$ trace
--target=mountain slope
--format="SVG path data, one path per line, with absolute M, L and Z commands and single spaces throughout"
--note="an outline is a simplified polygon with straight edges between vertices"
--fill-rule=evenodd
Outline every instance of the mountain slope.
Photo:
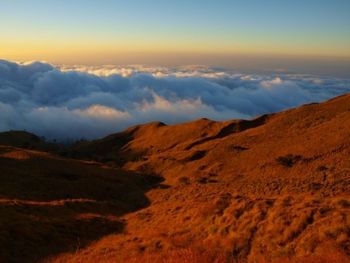
M 0 132 L 0 145 L 5 145 L 23 148 L 27 149 L 31 149 L 45 151 L 50 151 L 57 150 L 58 146 L 53 143 L 48 143 L 44 141 L 44 139 L 39 137 L 34 134 L 28 132 L 22 131 L 9 131 L 7 132 Z
M 204 119 L 194 122 L 171 126 L 155 123 L 135 127 L 126 131 L 130 139 L 115 149 L 100 147 L 100 154 L 114 156 L 116 162 L 125 169 L 145 173 L 152 173 L 163 177 L 168 188 L 151 190 L 146 194 L 152 205 L 138 212 L 126 215 L 127 227 L 124 234 L 106 237 L 74 257 L 85 260 L 92 258 L 104 261 L 133 257 L 145 253 L 159 253 L 163 251 L 192 247 L 225 251 L 237 258 L 247 258 L 251 260 L 261 257 L 274 258 L 285 256 L 302 256 L 321 253 L 330 250 L 339 250 L 350 256 L 350 95 L 345 95 L 321 104 L 306 105 L 299 108 L 268 116 L 263 116 L 251 121 L 239 121 L 217 122 Z M 107 139 L 90 143 L 95 147 Z M 110 251 L 101 258 L 101 249 Z M 119 137 L 120 133 L 107 138 Z
M 141 176 L 134 173 L 109 168 L 94 162 L 85 162 L 57 157 L 48 153 L 0 145 L 0 262 L 35 262 L 49 256 L 68 251 L 74 251 L 105 235 L 122 232 L 125 224 L 119 216 L 149 205 L 149 201 L 144 192 L 153 187 L 156 181 L 151 176 Z
M 105 224 L 96 223 L 85 229 L 92 232 L 92 237 L 85 237 L 85 243 L 78 251 L 72 251 L 72 246 L 63 246 L 39 257 L 58 255 L 45 260 L 51 262 L 123 262 L 133 260 L 137 262 L 157 262 L 154 258 L 181 254 L 183 250 L 190 249 L 209 260 L 210 256 L 202 251 L 210 251 L 211 255 L 221 255 L 240 260 L 269 260 L 290 257 L 306 262 L 303 257 L 320 255 L 321 262 L 331 262 L 327 255 L 341 255 L 332 262 L 344 262 L 350 257 L 350 94 L 336 98 L 324 103 L 307 105 L 283 112 L 259 117 L 253 120 L 238 120 L 219 122 L 203 119 L 193 122 L 169 126 L 157 122 L 133 127 L 121 132 L 96 141 L 79 143 L 66 150 L 65 155 L 84 160 L 74 160 L 44 153 L 3 146 L 0 154 L 2 186 L 0 195 L 5 205 L 0 206 L 8 216 L 9 203 L 14 203 L 17 210 L 9 220 L 25 221 L 22 205 L 34 202 L 65 202 L 67 196 L 71 199 L 91 199 L 97 201 L 107 201 L 94 214 L 100 216 L 112 214 L 117 221 L 123 223 L 119 230 L 98 232 Z M 66 224 L 85 210 L 95 211 L 96 207 L 64 205 L 64 210 L 51 209 L 52 213 L 35 210 L 31 213 L 34 218 L 59 218 L 61 224 Z M 73 236 L 60 236 L 55 239 L 56 248 Z M 33 235 L 30 240 L 33 248 L 41 244 Z M 125 208 L 120 211 L 112 205 L 115 199 Z M 56 231 L 60 227 L 50 223 L 48 228 Z M 11 240 L 12 229 L 2 241 Z M 84 231 L 78 231 L 75 235 L 84 237 Z M 27 226 L 19 224 L 21 234 Z M 129 196 L 130 191 L 137 195 L 136 199 Z M 72 171 L 75 176 L 67 175 L 67 169 Z M 39 234 L 42 238 L 47 237 L 48 232 Z M 29 239 L 25 234 L 22 240 L 14 245 Z M 189 262 L 175 258 L 173 262 Z M 203 258 L 199 258 L 192 262 L 202 262 Z M 70 229 L 77 227 L 70 224 Z M 79 180 L 75 180 L 77 173 Z

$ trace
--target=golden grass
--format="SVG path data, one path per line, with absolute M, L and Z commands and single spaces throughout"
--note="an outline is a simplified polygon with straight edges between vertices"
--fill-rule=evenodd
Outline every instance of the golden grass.
M 204 120 L 172 126 L 155 123 L 133 127 L 125 131 L 100 140 L 78 144 L 63 154 L 77 158 L 85 158 L 85 162 L 49 155 L 37 155 L 32 151 L 0 146 L 0 153 L 9 155 L 0 157 L 0 261 L 35 262 L 42 260 L 49 262 L 214 262 L 321 262 L 347 262 L 350 254 L 350 120 L 350 94 L 319 105 L 310 105 L 249 121 L 237 121 L 218 122 Z M 150 175 L 160 175 L 165 181 L 155 180 Z
M 134 257 L 122 260 L 117 258 L 110 258 L 108 254 L 103 255 L 97 259 L 89 259 L 81 258 L 78 256 L 69 256 L 51 260 L 50 263 L 92 263 L 96 262 L 107 263 L 125 263 L 123 262 L 132 263 L 350 263 L 350 258 L 340 251 L 334 250 L 330 250 L 329 252 L 317 255 L 302 256 L 294 257 L 267 258 L 263 256 L 256 257 L 249 260 L 245 259 L 236 259 L 227 253 L 225 253 L 209 250 L 202 249 L 202 250 L 187 248 L 189 249 L 184 249 L 155 253 L 144 253 Z

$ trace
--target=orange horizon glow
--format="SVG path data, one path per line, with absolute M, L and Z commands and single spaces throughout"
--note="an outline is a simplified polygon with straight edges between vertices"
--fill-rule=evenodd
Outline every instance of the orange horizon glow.
M 161 41 L 157 45 L 151 41 L 140 41 L 120 43 L 100 43 L 88 40 L 69 42 L 63 40 L 56 42 L 51 41 L 38 43 L 40 41 L 23 41 L 2 41 L 0 44 L 0 58 L 9 60 L 20 61 L 37 60 L 55 63 L 74 64 L 78 63 L 97 64 L 102 64 L 106 61 L 113 59 L 117 62 L 133 63 L 139 56 L 140 60 L 144 59 L 146 64 L 151 62 L 160 60 L 165 57 L 168 59 L 179 56 L 188 58 L 200 56 L 204 58 L 209 57 L 216 57 L 225 60 L 225 57 L 275 57 L 286 58 L 290 57 L 299 58 L 312 58 L 317 60 L 319 58 L 328 58 L 338 60 L 350 60 L 350 47 L 341 47 L 334 49 L 323 47 L 311 47 L 281 46 L 271 43 L 266 43 L 255 46 L 249 42 L 245 43 L 208 43 L 205 45 L 196 42 L 188 43 Z M 168 61 L 169 64 L 176 64 L 180 61 Z
M 118 0 L 103 2 L 83 0 L 72 1 L 62 0 L 58 2 L 33 0 L 29 1 L 19 0 L 15 1 L 3 0 L 0 4 L 0 59 L 19 61 L 38 60 L 61 64 L 103 64 L 107 63 L 118 64 L 178 64 L 199 63 L 221 65 L 228 65 L 234 60 L 243 61 L 255 57 L 258 62 L 263 58 L 267 61 L 271 59 L 290 60 L 350 60 L 350 16 L 349 18 L 350 2 L 346 1 L 339 2 L 311 0 L 307 2 L 299 0 L 288 3 L 275 0 L 244 2 L 223 0 L 215 1 L 188 1 L 180 0 L 176 2 L 131 0 L 127 2 Z

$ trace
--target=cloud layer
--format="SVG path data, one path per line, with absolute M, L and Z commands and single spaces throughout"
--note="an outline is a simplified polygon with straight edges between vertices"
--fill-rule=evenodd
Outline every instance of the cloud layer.
M 133 66 L 105 66 L 97 67 L 75 66 L 63 66 L 57 67 L 44 63 L 37 62 L 21 64 L 0 60 L 0 131 L 11 130 L 26 130 L 51 139 L 67 140 L 85 138 L 89 139 L 96 138 L 118 131 L 132 125 L 157 120 L 170 124 L 204 117 L 219 120 L 238 118 L 250 118 L 261 114 L 279 111 L 306 103 L 323 101 L 330 98 L 350 91 L 350 80 L 305 75 L 285 74 L 271 74 L 267 75 L 251 74 L 241 74 L 225 70 L 198 66 L 170 68 Z

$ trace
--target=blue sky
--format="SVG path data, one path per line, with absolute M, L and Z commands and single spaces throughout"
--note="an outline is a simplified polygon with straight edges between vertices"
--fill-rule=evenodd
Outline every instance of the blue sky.
M 264 55 L 268 54 L 314 56 L 350 57 L 350 1 L 346 0 L 297 0 L 289 1 L 267 0 L 263 1 L 253 0 L 242 1 L 234 0 L 199 1 L 179 0 L 175 1 L 155 0 L 105 0 L 101 1 L 85 0 L 0 0 L 0 31 L 2 38 L 0 45 L 0 56 L 12 59 L 25 59 L 37 56 L 41 59 L 50 59 L 70 57 L 77 53 L 77 59 L 84 56 L 91 55 L 92 60 L 116 54 L 128 55 L 137 52 L 144 54 L 166 53 L 217 54 L 255 54 Z

